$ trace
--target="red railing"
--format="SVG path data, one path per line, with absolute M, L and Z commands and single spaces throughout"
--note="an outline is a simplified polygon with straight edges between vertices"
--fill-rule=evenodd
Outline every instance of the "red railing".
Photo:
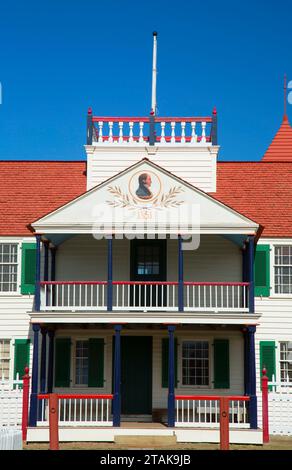
M 250 401 L 250 397 L 234 395 L 232 396 L 208 395 L 175 395 L 176 405 L 176 419 L 175 426 L 188 427 L 186 426 L 196 427 L 209 426 L 207 427 L 220 426 L 220 450 L 229 450 L 229 427 L 232 425 L 239 427 L 248 425 L 248 411 L 245 404 Z

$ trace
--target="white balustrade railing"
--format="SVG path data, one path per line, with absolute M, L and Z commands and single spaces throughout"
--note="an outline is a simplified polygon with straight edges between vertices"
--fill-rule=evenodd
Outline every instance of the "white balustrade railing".
M 106 281 L 95 282 L 77 281 L 56 281 L 52 282 L 41 282 L 41 311 L 107 311 L 107 297 L 108 287 Z M 180 286 L 178 282 L 146 282 L 124 281 L 112 281 L 112 310 L 138 311 L 178 311 L 178 294 Z M 205 283 L 193 282 L 184 282 L 183 289 L 184 311 L 214 312 L 231 311 L 236 312 L 249 311 L 249 283 L 222 283 L 209 282 Z
M 127 282 L 117 281 L 113 283 L 113 310 L 142 311 L 146 310 L 159 311 L 170 311 L 177 310 L 178 282 Z
M 212 283 L 184 282 L 184 310 L 189 311 L 249 311 L 249 283 Z
M 175 426 L 180 427 L 211 427 L 218 428 L 220 424 L 220 397 L 204 396 L 176 396 L 176 415 Z M 230 427 L 235 427 L 246 428 L 250 427 L 248 415 L 248 397 L 233 397 L 236 399 L 230 399 L 229 404 L 229 419 Z
M 171 118 L 165 117 L 155 117 L 155 144 L 159 145 L 174 144 L 188 144 L 192 145 L 205 144 L 211 142 L 211 131 L 212 117 L 175 117 Z M 133 143 L 145 145 L 149 140 L 149 118 L 141 117 L 130 118 L 128 117 L 93 117 L 92 120 L 94 126 L 93 141 L 95 145 L 108 143 L 109 144 L 116 144 Z
M 112 410 L 111 410 L 113 395 L 67 395 L 63 394 L 58 396 L 58 407 L 59 425 L 66 426 L 112 426 Z M 43 426 L 48 426 L 49 418 L 49 395 L 39 395 L 38 421 L 38 425 Z
M 75 310 L 79 311 L 83 310 L 90 311 L 105 310 L 107 303 L 106 298 L 107 286 L 107 282 L 89 282 L 83 281 L 77 282 L 73 281 L 66 282 L 61 281 L 57 282 L 41 282 L 41 310 L 51 311 L 58 310 L 58 311 Z

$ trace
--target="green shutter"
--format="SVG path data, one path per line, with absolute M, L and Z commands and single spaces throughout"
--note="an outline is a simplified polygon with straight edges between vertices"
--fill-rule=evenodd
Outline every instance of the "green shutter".
M 16 379 L 17 372 L 19 375 L 19 379 L 23 378 L 25 366 L 29 367 L 30 353 L 30 340 L 28 339 L 16 339 L 14 345 L 14 379 Z
M 71 355 L 71 338 L 57 338 L 55 342 L 55 387 L 70 387 L 70 377 Z
M 36 261 L 36 244 L 32 243 L 22 243 L 22 261 L 21 284 L 21 294 L 34 294 L 35 290 L 35 283 Z
M 89 353 L 88 376 L 88 387 L 104 387 L 104 339 L 100 338 L 90 338 L 89 341 Z
M 168 364 L 169 344 L 169 339 L 167 338 L 163 338 L 162 341 L 162 387 L 167 389 L 168 385 Z M 175 345 L 175 385 L 177 385 L 177 340 L 176 338 L 174 339 Z
M 255 296 L 259 296 L 268 297 L 270 296 L 270 245 L 257 245 L 255 255 L 255 264 L 254 262 L 255 270 Z
M 275 341 L 260 341 L 260 376 L 262 375 L 262 371 L 264 367 L 267 371 L 267 377 L 268 377 L 270 381 L 274 378 L 276 379 L 276 346 Z
M 225 389 L 230 388 L 230 377 L 229 354 L 229 340 L 221 339 L 215 339 L 214 342 L 214 389 Z

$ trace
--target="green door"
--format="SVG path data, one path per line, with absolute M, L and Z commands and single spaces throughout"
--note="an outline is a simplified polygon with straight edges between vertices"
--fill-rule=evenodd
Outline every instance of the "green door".
M 152 414 L 152 337 L 145 336 L 135 337 L 126 336 L 121 338 L 121 408 L 122 414 Z

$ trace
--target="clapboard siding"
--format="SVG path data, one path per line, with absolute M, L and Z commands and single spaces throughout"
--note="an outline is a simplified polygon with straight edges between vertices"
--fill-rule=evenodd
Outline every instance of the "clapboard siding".
M 95 149 L 94 153 L 88 155 L 87 190 L 114 176 L 145 157 L 181 178 L 199 188 L 207 192 L 212 192 L 216 190 L 216 155 L 210 153 L 209 148 L 201 148 L 200 151 L 185 151 L 183 160 L 181 157 L 181 150 L 177 151 L 162 149 L 158 149 L 154 155 L 148 153 L 145 148 L 139 148 L 136 149 L 108 150 Z
M 242 281 L 242 255 L 238 246 L 220 236 L 206 236 L 201 237 L 199 250 L 184 251 L 184 277 L 186 281 Z M 56 280 L 107 280 L 107 245 L 106 240 L 97 240 L 90 236 L 83 235 L 74 237 L 59 246 L 56 261 Z M 130 280 L 130 240 L 125 239 L 121 240 L 113 240 L 113 280 Z M 167 281 L 177 281 L 178 275 L 177 261 L 178 257 L 178 241 L 169 239 L 167 243 Z

